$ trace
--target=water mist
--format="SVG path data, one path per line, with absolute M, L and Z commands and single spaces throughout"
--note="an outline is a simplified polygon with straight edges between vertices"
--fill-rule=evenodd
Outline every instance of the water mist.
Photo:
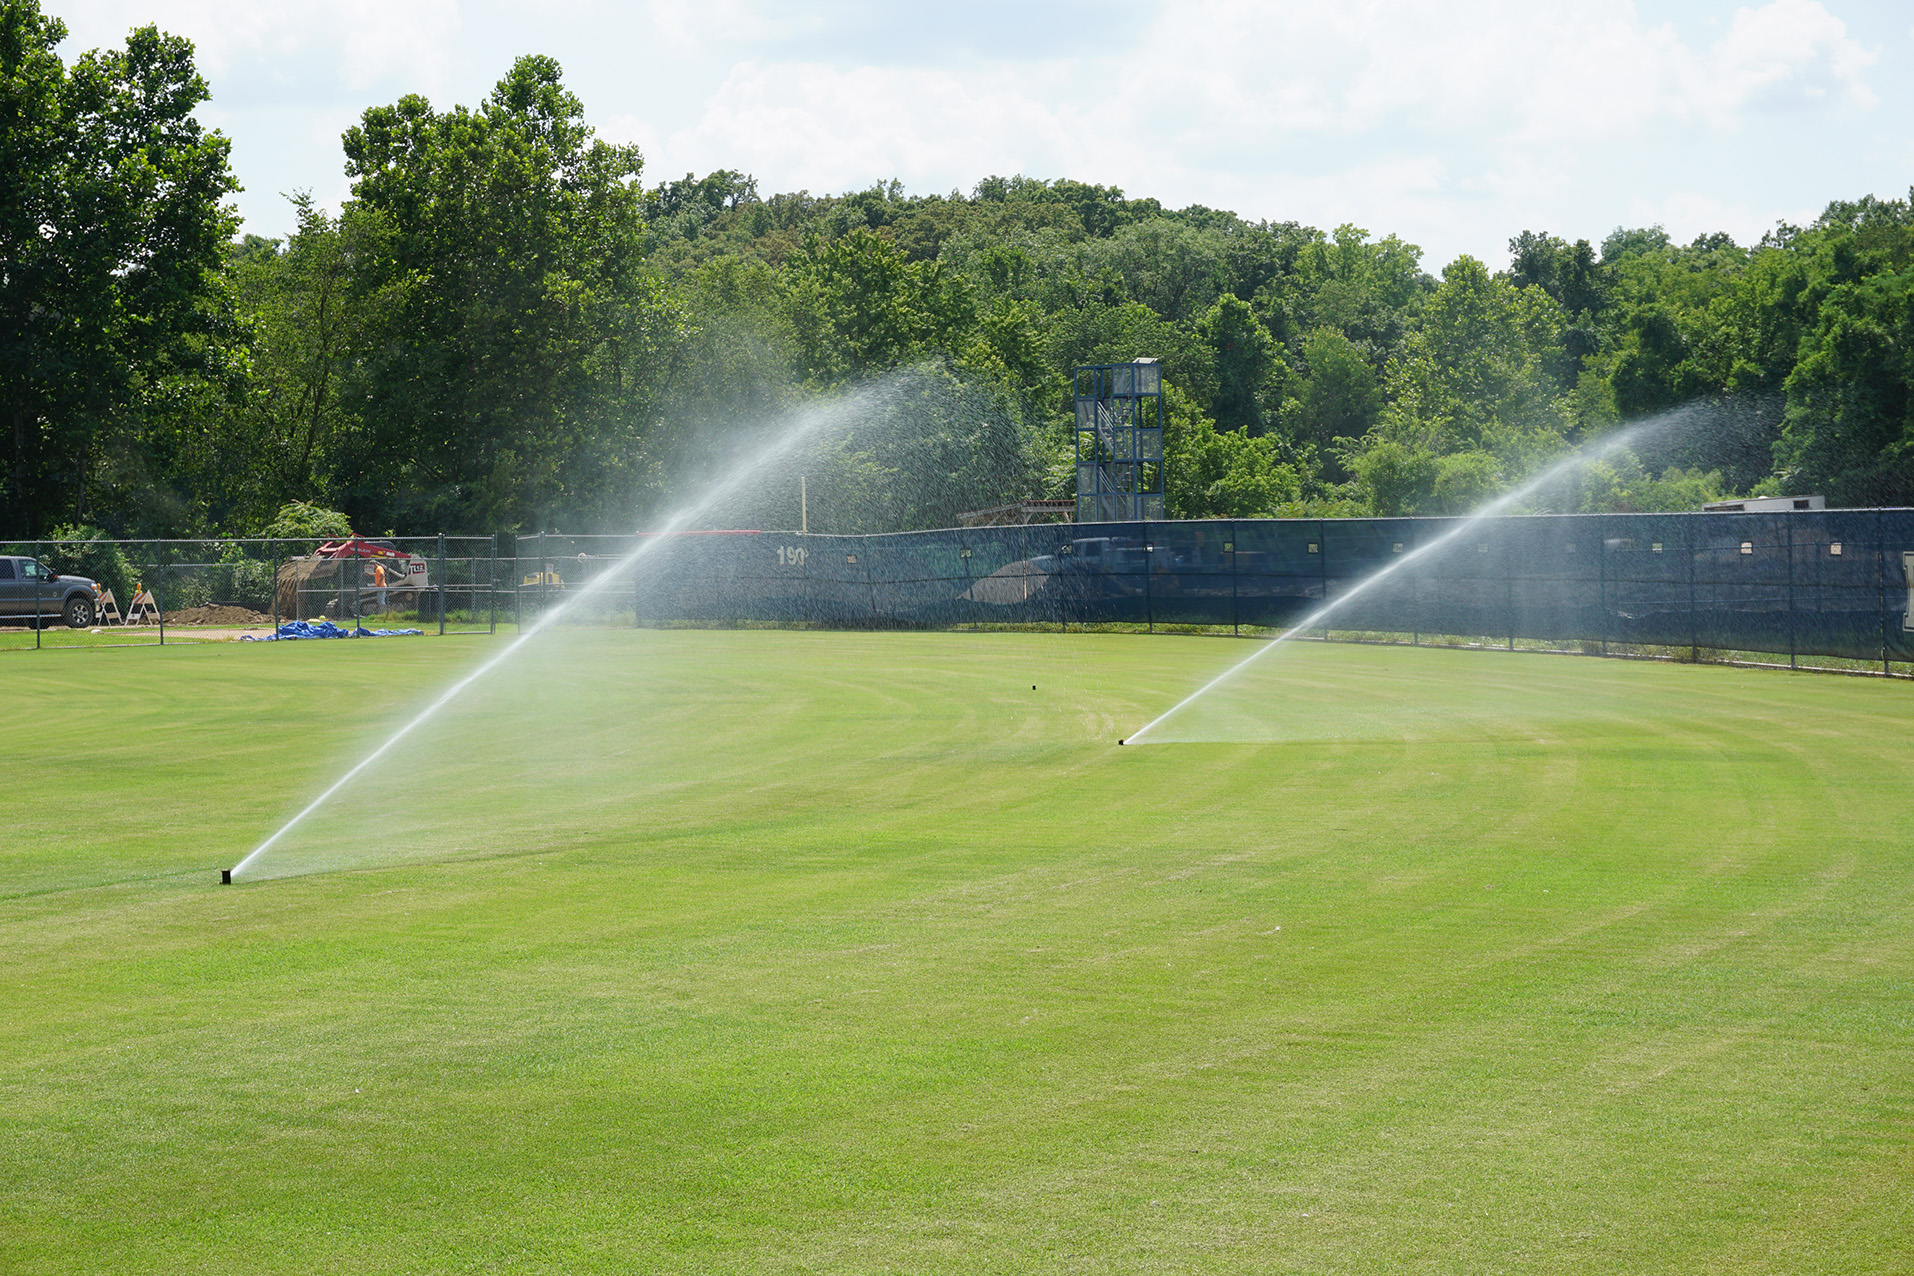
M 502 650 L 453 683 L 377 747 L 350 768 L 230 869 L 222 870 L 222 884 L 230 884 L 297 827 L 322 808 L 420 728 L 524 650 L 526 646 L 566 616 L 631 572 L 674 532 L 684 530 L 735 499 L 768 467 L 783 462 L 833 427 L 857 422 L 910 379 L 908 372 L 869 385 L 800 413 L 792 424 L 753 455 L 707 487 L 700 497 L 665 519 L 631 551 L 533 620 Z
M 1487 519 L 1498 516 L 1577 468 L 1618 451 L 1647 433 L 1668 424 L 1669 418 L 1661 418 L 1612 433 L 1566 456 L 1523 485 L 1479 507 L 1440 536 L 1413 549 L 1351 586 L 1347 591 L 1307 615 L 1128 736 L 1118 740 L 1119 745 L 1135 744 L 1143 737 L 1300 634 L 1317 627 L 1345 606 L 1388 578 L 1455 541 Z

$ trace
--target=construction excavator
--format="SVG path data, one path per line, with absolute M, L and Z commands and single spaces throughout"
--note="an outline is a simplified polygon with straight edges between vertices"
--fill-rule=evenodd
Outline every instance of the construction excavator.
M 321 544 L 313 554 L 288 560 L 279 567 L 276 578 L 277 608 L 282 619 L 295 620 L 338 618 L 346 617 L 388 610 L 419 610 L 421 602 L 434 594 L 428 560 L 390 544 L 354 535 Z

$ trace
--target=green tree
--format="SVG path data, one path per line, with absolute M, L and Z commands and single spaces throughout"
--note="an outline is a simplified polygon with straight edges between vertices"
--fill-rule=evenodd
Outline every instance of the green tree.
M 1083 273 L 1088 277 L 1106 279 L 1120 297 L 1143 303 L 1165 320 L 1194 322 L 1211 306 L 1227 285 L 1226 239 L 1218 232 L 1161 216 L 1125 226 L 1106 239 L 1087 244 L 1081 253 Z
M 240 522 L 257 527 L 286 500 L 330 497 L 355 476 L 339 472 L 341 440 L 355 427 L 355 406 L 365 398 L 364 369 L 375 340 L 390 330 L 409 280 L 403 277 L 378 286 L 376 264 L 389 249 L 389 224 L 362 205 L 350 204 L 339 218 L 330 217 L 304 193 L 294 196 L 299 228 L 282 243 L 249 235 L 235 250 L 230 271 L 236 303 L 251 332 L 250 388 L 244 407 L 233 414 L 228 428 L 256 460 L 250 470 L 252 485 Z
M 870 230 L 858 229 L 828 243 L 815 235 L 787 265 L 787 298 L 806 375 L 824 385 L 900 366 L 938 352 L 948 352 L 961 340 L 973 318 L 973 303 L 964 282 L 937 261 L 913 262 L 887 240 Z
M 1353 457 L 1350 466 L 1372 514 L 1390 517 L 1430 512 L 1441 458 L 1426 449 L 1414 447 L 1395 440 L 1382 440 Z
M 1269 398 L 1281 396 L 1275 376 L 1281 365 L 1276 355 L 1276 343 L 1256 317 L 1250 305 L 1233 295 L 1224 295 L 1213 304 L 1197 323 L 1197 333 L 1208 354 L 1213 377 L 1209 398 L 1210 412 L 1223 430 L 1246 429 L 1251 436 L 1261 435 L 1266 428 Z
M 1245 427 L 1223 431 L 1178 387 L 1165 383 L 1165 511 L 1170 518 L 1269 518 L 1301 497 L 1301 483 L 1294 468 L 1280 459 L 1274 439 L 1253 437 Z
M 1422 306 L 1436 285 L 1420 267 L 1421 249 L 1389 235 L 1371 243 L 1366 230 L 1345 223 L 1328 240 L 1319 235 L 1297 251 L 1295 272 L 1264 286 L 1254 300 L 1260 316 L 1279 339 L 1289 343 L 1314 328 L 1333 327 L 1382 358 L 1394 353 L 1414 328 Z
M 1340 330 L 1322 326 L 1311 331 L 1300 344 L 1305 371 L 1285 411 L 1289 435 L 1300 445 L 1311 448 L 1329 466 L 1337 468 L 1337 449 L 1361 439 L 1374 425 L 1383 403 L 1380 385 L 1362 350 Z
M 1560 306 L 1538 286 L 1520 288 L 1490 274 L 1480 262 L 1464 255 L 1444 269 L 1443 282 L 1424 307 L 1420 329 L 1406 343 L 1405 357 L 1393 366 L 1388 384 L 1389 404 L 1382 412 L 1377 434 L 1434 454 L 1481 449 L 1504 453 L 1533 447 L 1530 435 L 1557 441 L 1569 418 L 1560 336 L 1564 320 Z
M 272 520 L 259 530 L 259 536 L 272 539 L 303 540 L 343 539 L 354 535 L 351 522 L 347 514 L 304 501 L 293 501 L 281 506 Z
M 1802 357 L 1788 380 L 1787 420 L 1776 450 L 1778 469 L 1786 481 L 1775 484 L 1796 491 L 1818 491 L 1838 505 L 1914 504 L 1914 269 L 1836 286 L 1820 309 L 1817 325 L 1804 341 Z
M 4 417 L 6 481 L 0 489 L 0 527 L 27 536 L 65 516 L 95 513 L 121 522 L 166 521 L 179 507 L 153 462 L 170 412 L 205 406 L 194 385 L 232 386 L 236 337 L 219 275 L 235 218 L 224 199 L 238 188 L 228 167 L 228 141 L 193 117 L 209 91 L 194 67 L 191 43 L 148 26 L 132 31 L 124 49 L 84 53 L 69 70 L 56 55 L 66 27 L 31 0 L 6 0 L 0 11 L 0 334 L 0 417 Z
M 413 530 L 546 526 L 562 515 L 575 526 L 628 526 L 645 488 L 644 433 L 655 413 L 661 355 L 679 335 L 682 317 L 643 270 L 645 223 L 638 150 L 597 140 L 552 58 L 524 57 L 479 107 L 437 112 L 420 96 L 368 110 L 343 140 L 358 213 L 383 225 L 378 253 L 354 270 L 357 288 L 392 292 L 399 300 L 368 336 L 364 388 L 351 432 L 339 441 L 340 498 L 357 517 Z

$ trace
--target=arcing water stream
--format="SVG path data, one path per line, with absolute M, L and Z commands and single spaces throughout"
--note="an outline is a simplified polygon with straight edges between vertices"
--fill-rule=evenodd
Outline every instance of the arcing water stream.
M 668 518 L 627 555 L 564 597 L 564 601 L 535 618 L 503 649 L 452 684 L 376 748 L 366 755 L 223 875 L 227 882 L 242 874 L 291 832 L 343 791 L 408 737 L 517 655 L 531 642 L 581 605 L 627 575 L 672 532 L 683 530 L 735 497 L 771 464 L 784 461 L 828 426 L 853 423 L 897 386 L 884 380 L 804 413 L 746 464 L 740 465 L 709 487 L 699 499 Z M 1292 637 L 1322 623 L 1345 605 L 1416 561 L 1454 541 L 1484 520 L 1501 513 L 1573 469 L 1617 451 L 1665 419 L 1617 432 L 1566 457 L 1529 482 L 1480 508 L 1441 536 L 1410 551 L 1303 618 L 1296 626 L 1266 643 L 1119 743 L 1134 743 Z
M 1522 486 L 1480 507 L 1439 537 L 1418 546 L 1361 580 L 1261 646 L 1118 743 L 1132 744 L 1291 639 L 1319 625 L 1337 611 L 1414 562 L 1450 544 L 1488 518 L 1495 517 L 1576 468 L 1620 449 L 1659 421 L 1620 430 L 1572 453 Z
M 667 519 L 629 553 L 529 623 L 505 648 L 451 685 L 408 722 L 346 772 L 222 876 L 230 883 L 290 832 L 326 804 L 415 731 L 520 652 L 526 645 L 584 602 L 600 593 L 636 567 L 640 560 L 668 538 L 669 534 L 683 529 L 731 498 L 770 464 L 782 460 L 829 425 L 855 419 L 861 411 L 892 388 L 889 382 L 880 382 L 805 412 L 748 464 L 738 466 L 695 501 Z

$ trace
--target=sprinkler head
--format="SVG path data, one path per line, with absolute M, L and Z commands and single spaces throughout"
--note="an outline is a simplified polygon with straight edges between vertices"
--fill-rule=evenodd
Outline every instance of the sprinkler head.
M 221 885 L 232 885 L 232 869 L 221 869 Z
M 1123 746 L 1126 742 L 1124 739 L 1120 738 L 1118 742 L 1119 746 Z

